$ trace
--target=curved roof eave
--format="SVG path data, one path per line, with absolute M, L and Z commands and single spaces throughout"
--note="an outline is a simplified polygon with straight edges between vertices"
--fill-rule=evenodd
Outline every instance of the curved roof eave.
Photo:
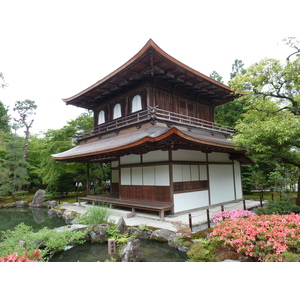
M 235 152 L 235 148 L 234 144 L 227 141 L 225 144 L 208 141 L 196 138 L 184 133 L 177 128 L 174 127 L 157 136 L 152 136 L 148 135 L 139 140 L 119 146 L 108 149 L 108 148 L 104 149 L 100 151 L 93 151 L 84 153 L 76 154 L 75 148 L 77 150 L 80 146 L 74 148 L 58 154 L 51 155 L 54 159 L 59 161 L 76 159 L 81 158 L 86 158 L 90 156 L 103 155 L 109 153 L 113 153 L 124 150 L 139 146 L 149 142 L 154 143 L 164 140 L 172 135 L 176 135 L 181 138 L 194 143 L 201 145 L 205 145 L 213 147 L 218 147 L 226 149 Z M 66 156 L 62 155 L 65 153 L 68 155 Z M 83 147 L 88 144 L 86 144 L 81 146 Z M 68 151 L 69 155 L 67 153 Z

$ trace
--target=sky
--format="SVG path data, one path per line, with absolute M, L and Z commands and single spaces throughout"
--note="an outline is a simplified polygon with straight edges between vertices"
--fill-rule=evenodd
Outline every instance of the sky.
M 10 108 L 10 113 L 13 117 L 12 109 L 16 101 L 29 99 L 35 101 L 37 108 L 31 132 L 36 134 L 51 129 L 59 129 L 86 110 L 66 105 L 62 100 L 78 93 L 112 72 L 133 57 L 147 42 L 150 38 L 167 53 L 188 66 L 208 76 L 214 70 L 218 72 L 227 84 L 234 59 L 241 59 L 246 67 L 266 57 L 284 60 L 291 50 L 281 42 L 283 38 L 291 36 L 299 37 L 298 8 L 296 0 L 275 1 L 263 0 L 258 1 L 218 0 L 207 1 L 197 0 L 154 0 L 150 1 L 136 0 L 87 0 L 83 1 L 71 0 L 48 1 L 20 0 L 0 0 L 0 71 L 4 76 L 7 87 L 0 90 L 0 101 Z

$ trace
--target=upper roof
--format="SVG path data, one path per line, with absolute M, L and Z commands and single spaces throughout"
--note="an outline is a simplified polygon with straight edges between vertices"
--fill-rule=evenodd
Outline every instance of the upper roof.
M 169 82 L 185 87 L 200 96 L 204 96 L 215 106 L 234 100 L 235 98 L 233 91 L 229 87 L 214 80 L 180 62 L 165 52 L 155 43 L 150 39 L 140 51 L 128 61 L 113 72 L 86 89 L 75 95 L 69 98 L 63 99 L 65 103 L 89 109 L 93 109 L 99 102 L 103 101 L 109 97 L 116 95 L 129 87 L 137 84 L 148 78 L 159 77 Z

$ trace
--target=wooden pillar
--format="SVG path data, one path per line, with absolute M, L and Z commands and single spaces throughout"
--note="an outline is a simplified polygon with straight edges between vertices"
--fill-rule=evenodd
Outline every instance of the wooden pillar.
M 86 169 L 87 183 L 87 197 L 90 193 L 90 172 L 89 163 L 87 163 Z
M 170 200 L 173 206 L 171 213 L 172 214 L 174 214 L 174 194 L 173 177 L 173 170 L 172 155 L 172 151 L 170 148 L 168 152 L 169 156 L 169 172 L 170 188 Z

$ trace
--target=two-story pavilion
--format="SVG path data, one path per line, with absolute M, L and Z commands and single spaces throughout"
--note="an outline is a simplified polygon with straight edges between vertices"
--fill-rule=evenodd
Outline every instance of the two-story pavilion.
M 214 123 L 214 108 L 235 99 L 234 93 L 230 88 L 204 75 L 180 62 L 165 52 L 150 39 L 138 53 L 118 69 L 88 88 L 72 97 L 63 100 L 68 104 L 94 111 L 94 129 L 78 139 L 78 145 L 74 148 L 52 156 L 56 161 L 81 162 L 91 163 L 104 161 L 111 163 L 111 195 L 104 197 L 87 195 L 86 200 L 101 200 L 119 206 L 125 206 L 159 211 L 162 218 L 165 211 L 176 213 L 237 201 L 243 199 L 240 164 L 249 162 L 242 152 L 236 150 L 234 144 L 228 140 L 234 133 L 234 129 Z

